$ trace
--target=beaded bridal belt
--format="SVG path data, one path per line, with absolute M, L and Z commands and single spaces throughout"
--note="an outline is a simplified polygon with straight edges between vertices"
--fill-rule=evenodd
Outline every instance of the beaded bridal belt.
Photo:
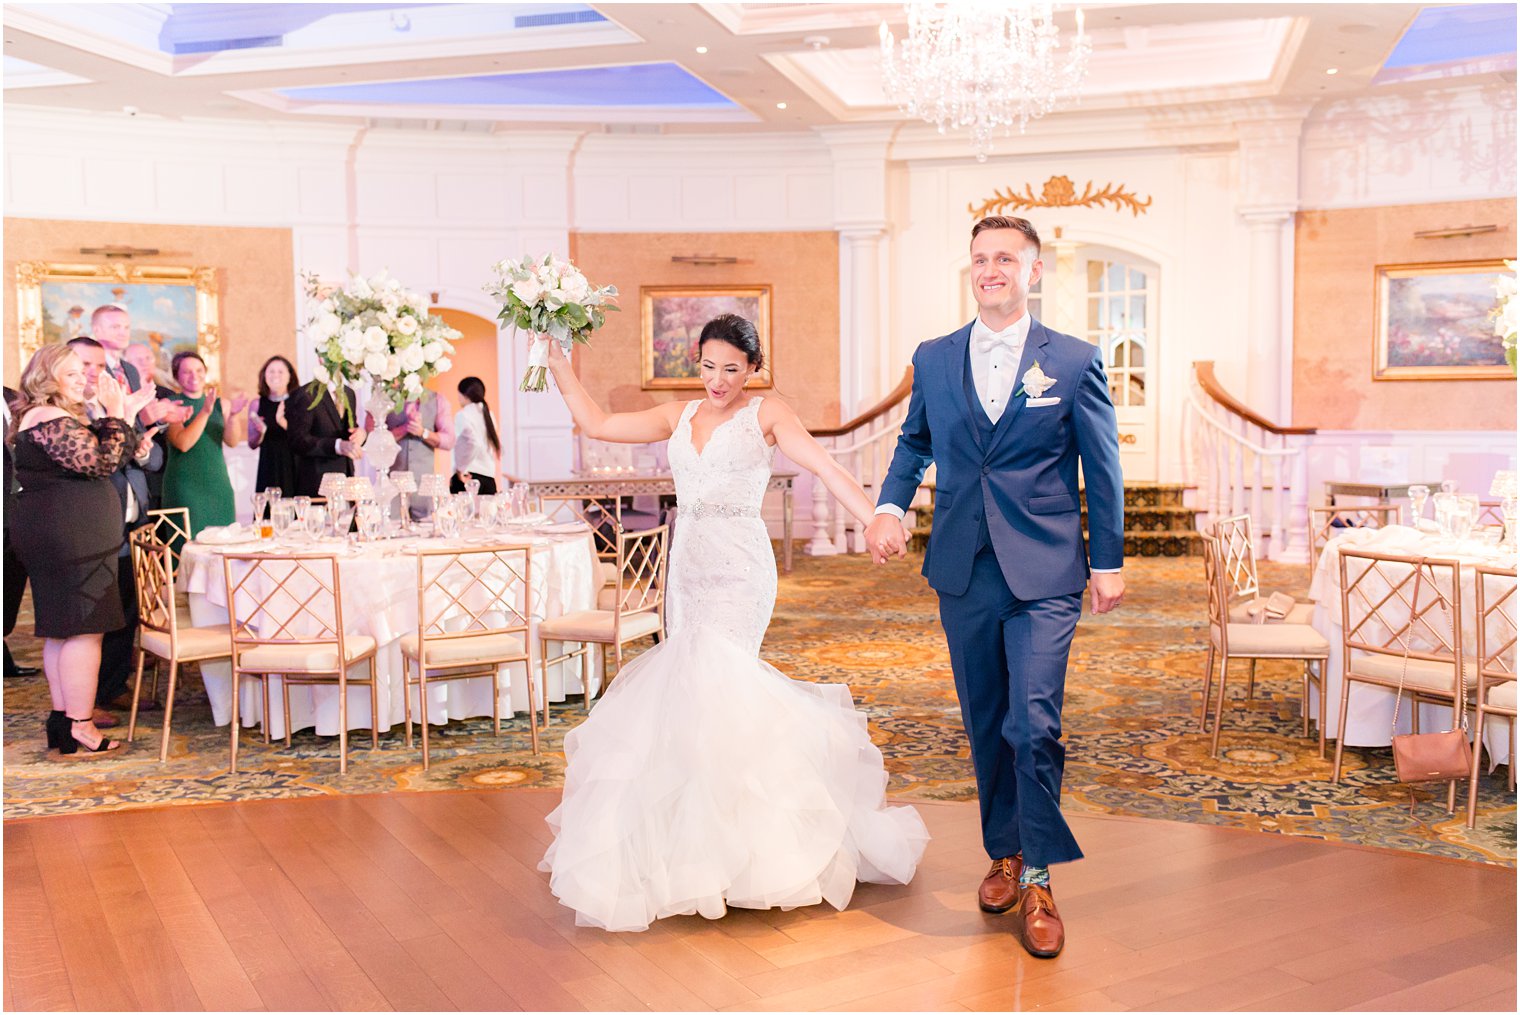
M 760 505 L 745 505 L 699 502 L 690 505 L 678 503 L 678 518 L 700 519 L 706 517 L 737 518 L 761 518 Z

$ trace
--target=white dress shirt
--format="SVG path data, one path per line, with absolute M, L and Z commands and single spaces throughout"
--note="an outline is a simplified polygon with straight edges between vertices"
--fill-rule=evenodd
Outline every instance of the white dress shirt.
M 455 440 L 453 451 L 453 463 L 455 472 L 463 472 L 486 476 L 495 476 L 497 471 L 496 464 L 486 434 L 483 410 L 479 403 L 471 403 L 460 409 L 453 417 Z

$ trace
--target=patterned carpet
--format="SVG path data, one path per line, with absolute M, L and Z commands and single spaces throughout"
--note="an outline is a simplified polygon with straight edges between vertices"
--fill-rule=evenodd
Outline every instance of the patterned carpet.
M 1244 702 L 1244 680 L 1235 678 L 1218 762 L 1210 758 L 1207 739 L 1196 731 L 1203 656 L 1201 561 L 1197 558 L 1137 558 L 1127 568 L 1130 596 L 1120 612 L 1082 621 L 1077 637 L 1064 708 L 1068 748 L 1064 804 L 1069 810 L 1160 818 L 1363 844 L 1514 866 L 1517 811 L 1502 768 L 1482 781 L 1478 828 L 1466 830 L 1463 812 L 1445 814 L 1444 794 L 1421 788 L 1411 816 L 1406 789 L 1395 782 L 1388 749 L 1349 749 L 1341 786 L 1330 785 L 1330 763 L 1317 757 L 1315 741 L 1299 737 L 1299 681 L 1292 665 L 1261 664 L 1254 702 Z M 61 813 L 305 795 L 560 785 L 560 739 L 579 714 L 578 702 L 561 708 L 540 756 L 532 756 L 523 719 L 508 722 L 499 741 L 486 720 L 453 723 L 435 734 L 433 767 L 424 774 L 417 749 L 408 750 L 399 729 L 383 736 L 377 751 L 363 732 L 354 737 L 348 775 L 337 773 L 336 740 L 300 731 L 291 748 L 244 733 L 239 775 L 226 774 L 227 730 L 214 728 L 203 690 L 194 672 L 180 684 L 170 764 L 157 764 L 158 713 L 146 713 L 137 744 L 126 757 L 65 763 L 48 760 L 41 739 L 48 698 L 42 678 L 7 679 L 4 688 L 4 803 L 6 819 Z M 975 788 L 935 602 L 912 560 L 878 570 L 861 557 L 816 559 L 798 555 L 795 573 L 784 577 L 764 656 L 795 678 L 846 682 L 870 718 L 874 737 L 886 757 L 894 796 L 906 800 L 971 800 Z M 1266 565 L 1261 570 L 1266 588 L 1304 588 L 1306 569 Z M 10 643 L 19 660 L 36 663 L 40 655 L 25 615 Z

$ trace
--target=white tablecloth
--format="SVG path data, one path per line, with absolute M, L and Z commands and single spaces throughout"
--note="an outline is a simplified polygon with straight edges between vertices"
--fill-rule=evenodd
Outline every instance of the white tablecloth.
M 339 560 L 345 632 L 371 636 L 377 641 L 376 668 L 380 713 L 374 720 L 381 732 L 404 722 L 404 680 L 400 638 L 417 631 L 417 557 L 403 550 L 405 545 L 433 547 L 481 545 L 430 539 L 375 542 Z M 536 688 L 538 655 L 536 621 L 594 608 L 598 576 L 593 541 L 588 532 L 532 537 L 532 616 L 529 649 Z M 226 545 L 192 542 L 185 545 L 179 575 L 182 590 L 187 591 L 193 625 L 215 625 L 229 622 L 222 553 L 274 548 L 269 542 Z M 483 678 L 429 683 L 428 718 L 434 724 L 493 713 L 489 682 Z M 313 727 L 322 735 L 338 734 L 338 696 L 335 687 L 291 687 L 291 725 L 296 730 Z M 201 668 L 216 724 L 227 725 L 231 718 L 231 662 L 205 663 Z M 500 714 L 504 720 L 528 708 L 530 699 L 522 663 L 502 667 Z M 238 708 L 244 727 L 258 726 L 263 718 L 263 696 L 257 680 L 245 680 Z M 563 701 L 567 690 L 581 691 L 578 664 L 549 668 L 549 700 Z M 363 685 L 349 688 L 349 729 L 371 729 L 369 689 Z M 270 736 L 285 736 L 280 682 L 277 676 L 270 681 Z M 326 551 L 338 543 L 292 544 L 278 552 Z M 412 714 L 415 723 L 421 714 L 414 694 Z M 523 537 L 503 536 L 502 543 Z
M 1329 540 L 1317 562 L 1310 588 L 1310 598 L 1316 603 L 1311 623 L 1331 644 L 1326 677 L 1327 707 L 1327 735 L 1336 738 L 1340 696 L 1344 669 L 1339 554 L 1343 546 L 1383 553 L 1456 559 L 1466 566 L 1461 568 L 1464 651 L 1476 653 L 1475 603 L 1475 574 L 1469 566 L 1478 563 L 1507 567 L 1515 566 L 1515 551 L 1477 539 L 1458 541 L 1399 525 L 1378 528 L 1354 528 Z M 1395 691 L 1359 682 L 1352 687 L 1348 704 L 1345 741 L 1350 746 L 1382 747 L 1391 744 Z M 1509 756 L 1509 730 L 1502 718 L 1490 718 L 1484 732 L 1484 741 L 1496 763 L 1505 763 Z M 1445 705 L 1421 705 L 1420 720 L 1422 733 L 1451 729 L 1451 709 Z M 1410 732 L 1410 709 L 1406 703 L 1400 714 L 1399 733 Z M 1317 716 L 1317 700 L 1311 695 L 1311 715 Z M 1396 606 L 1396 601 L 1385 606 L 1385 611 Z

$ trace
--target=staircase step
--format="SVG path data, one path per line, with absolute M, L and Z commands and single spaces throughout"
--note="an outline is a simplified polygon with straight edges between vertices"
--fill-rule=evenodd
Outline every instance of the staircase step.
M 1175 530 L 1136 532 L 1126 530 L 1124 540 L 1124 550 L 1126 557 L 1177 557 L 1202 556 L 1202 535 L 1193 529 L 1177 529 Z

